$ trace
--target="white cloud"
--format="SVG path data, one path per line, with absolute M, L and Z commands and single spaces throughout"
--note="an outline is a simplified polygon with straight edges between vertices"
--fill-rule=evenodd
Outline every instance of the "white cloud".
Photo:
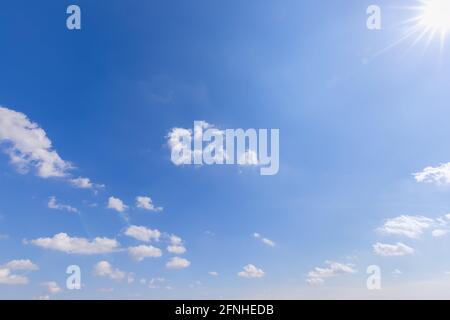
M 78 177 L 80 178 L 75 178 L 70 180 L 70 182 L 75 188 L 82 189 L 100 189 L 105 187 L 105 185 L 101 184 L 95 184 L 88 178 L 82 177 Z
M 52 145 L 51 141 L 47 136 L 46 132 L 36 123 L 30 121 L 25 114 L 0 106 L 0 146 L 3 146 L 4 151 L 9 157 L 12 164 L 17 168 L 20 173 L 24 174 L 28 173 L 32 168 L 35 171 L 36 175 L 42 178 L 51 178 L 55 177 L 64 178 L 70 178 L 70 172 L 73 168 L 71 163 L 62 159 Z M 77 183 L 83 185 L 82 181 L 78 181 L 78 179 L 72 179 L 68 182 L 77 187 Z
M 168 252 L 175 254 L 183 254 L 187 251 L 185 247 L 181 245 L 171 245 L 167 247 Z
M 12 274 L 10 269 L 8 268 L 4 268 L 0 267 L 0 284 L 15 285 L 21 285 L 28 284 L 28 278 L 26 277 Z
M 70 181 L 72 185 L 78 188 L 83 189 L 89 189 L 93 188 L 93 185 L 89 178 L 78 177 L 80 178 L 72 179 Z
M 125 235 L 144 242 L 149 242 L 152 240 L 159 240 L 159 239 L 161 235 L 160 231 L 147 228 L 143 226 L 137 226 L 133 225 L 129 227 L 128 227 L 126 231 L 125 230 Z
M 123 212 L 129 207 L 125 205 L 122 200 L 119 199 L 114 197 L 110 197 L 108 201 L 108 205 L 107 208 L 110 209 L 115 210 L 119 212 Z
M 128 251 L 130 255 L 134 260 L 139 262 L 143 260 L 148 257 L 153 258 L 157 258 L 162 256 L 162 251 L 156 247 L 150 246 L 141 245 L 141 246 L 132 247 L 128 248 Z
M 170 241 L 172 245 L 181 245 L 183 241 L 182 240 L 181 238 L 175 235 L 171 235 L 170 237 Z
M 79 210 L 69 205 L 58 203 L 56 198 L 53 196 L 49 198 L 48 204 L 48 208 L 55 210 L 66 211 L 75 213 L 79 212 L 77 211 Z
M 5 267 L 11 270 L 19 270 L 34 271 L 39 269 L 37 265 L 30 260 L 28 259 L 25 260 L 23 259 L 21 260 L 13 260 L 5 264 L 4 267 Z
M 411 255 L 415 253 L 414 249 L 402 243 L 398 243 L 393 245 L 387 244 L 377 243 L 373 245 L 373 247 L 374 253 L 381 256 L 400 256 Z
M 327 267 L 322 268 L 318 266 L 308 273 L 306 282 L 312 285 L 321 284 L 325 282 L 325 279 L 345 274 L 353 274 L 357 272 L 353 264 L 345 264 L 337 262 L 330 261 L 326 261 Z
M 191 263 L 186 259 L 177 257 L 173 257 L 168 263 L 167 261 L 166 267 L 170 269 L 181 269 L 189 267 Z
M 388 219 L 381 228 L 377 229 L 381 232 L 387 234 L 404 236 L 415 239 L 420 238 L 424 231 L 429 228 L 434 224 L 434 220 L 421 216 L 409 216 L 403 215 L 392 219 Z
M 445 185 L 450 184 L 450 163 L 446 163 L 436 167 L 430 167 L 425 168 L 422 172 L 414 173 L 413 175 L 417 182 L 433 183 L 437 185 Z
M 167 249 L 170 253 L 177 254 L 182 254 L 186 252 L 187 251 L 184 245 L 183 244 L 183 240 L 179 237 L 175 235 L 171 235 L 170 237 L 170 241 L 171 245 L 168 246 Z
M 149 197 L 142 196 L 138 196 L 137 198 L 136 196 L 136 207 L 149 211 L 158 212 L 162 211 L 164 209 L 161 207 L 155 207 L 151 198 Z
M 396 268 L 393 272 L 393 274 L 398 276 L 403 274 L 403 272 L 401 270 L 397 269 Z
M 273 247 L 275 246 L 275 242 L 269 239 L 262 236 L 258 233 L 255 233 L 253 234 L 254 238 L 255 238 L 259 240 L 263 243 L 271 247 Z
M 172 163 L 176 165 L 191 164 L 193 160 L 197 157 L 204 159 L 205 156 L 215 163 L 223 163 L 227 159 L 227 155 L 222 145 L 216 145 L 215 141 L 208 142 L 203 141 L 205 132 L 205 130 L 210 130 L 209 132 L 214 139 L 221 137 L 225 141 L 225 131 L 217 128 L 212 124 L 205 121 L 196 121 L 194 124 L 194 130 L 181 128 L 173 128 L 168 135 L 168 145 L 171 151 L 172 155 L 178 155 L 171 158 Z M 252 165 L 257 164 L 257 155 L 253 152 L 249 151 L 248 153 L 243 154 L 243 157 L 239 157 L 242 161 L 243 165 Z M 192 144 L 192 141 L 198 141 L 205 147 L 201 150 L 185 150 L 186 145 Z
M 265 272 L 261 269 L 252 264 L 250 264 L 248 265 L 243 267 L 243 271 L 240 271 L 238 274 L 239 277 L 250 278 L 260 278 L 265 276 Z
M 436 229 L 432 231 L 433 238 L 434 237 L 442 237 L 448 234 L 449 232 L 449 230 L 441 229 Z
M 109 262 L 105 261 L 99 261 L 94 267 L 94 275 L 102 277 L 108 277 L 114 280 L 122 280 L 126 277 L 126 273 L 118 269 L 113 267 Z
M 215 277 L 219 276 L 219 273 L 214 271 L 210 271 L 212 272 L 208 272 L 209 275 Z
M 110 253 L 118 250 L 120 245 L 116 240 L 103 237 L 97 237 L 91 241 L 85 238 L 71 237 L 64 233 L 60 233 L 51 237 L 43 238 L 39 238 L 31 241 L 32 244 L 42 248 L 52 250 L 64 252 L 68 254 L 75 254 L 86 255 Z
M 71 168 L 71 164 L 63 160 L 53 148 L 52 143 L 46 134 L 46 132 L 35 123 L 32 122 L 23 114 L 0 106 L 0 142 L 5 144 L 5 151 L 9 156 L 12 163 L 17 167 L 20 172 L 25 173 L 29 171 L 33 166 L 36 169 L 37 175 L 43 178 L 58 177 L 64 177 L 68 175 L 67 171 Z
M 56 294 L 60 292 L 61 290 L 61 289 L 57 283 L 53 281 L 49 281 L 49 282 L 42 283 L 42 284 L 50 294 Z

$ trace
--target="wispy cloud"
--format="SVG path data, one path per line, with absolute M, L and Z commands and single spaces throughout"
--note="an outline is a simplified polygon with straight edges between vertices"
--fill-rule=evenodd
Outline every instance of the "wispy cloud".
M 389 256 L 402 256 L 411 255 L 415 253 L 414 249 L 404 244 L 399 242 L 400 243 L 393 244 L 389 244 L 377 243 L 373 245 L 373 249 L 375 254 L 382 256 L 388 257 Z
M 75 213 L 79 212 L 78 209 L 69 205 L 58 203 L 57 198 L 53 196 L 51 197 L 50 197 L 47 206 L 48 204 L 48 208 L 55 210 L 66 211 L 70 212 Z
M 353 274 L 357 272 L 353 264 L 348 264 L 330 261 L 326 261 L 327 267 L 317 267 L 308 273 L 306 282 L 313 285 L 317 284 L 321 284 L 325 282 L 325 279 L 347 274 Z
M 264 237 L 260 234 L 258 233 L 254 233 L 253 235 L 255 239 L 257 239 L 266 245 L 271 247 L 275 247 L 275 242 L 269 239 Z

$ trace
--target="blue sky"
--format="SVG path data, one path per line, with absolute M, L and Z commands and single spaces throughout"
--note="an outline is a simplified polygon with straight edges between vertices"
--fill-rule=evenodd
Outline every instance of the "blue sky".
M 66 177 L 41 177 L 34 162 L 26 162 L 27 173 L 13 164 L 8 150 L 22 141 L 8 139 L 9 130 L 24 129 L 18 124 L 0 127 L 0 235 L 0 270 L 9 270 L 3 282 L 10 282 L 12 274 L 27 279 L 26 284 L 3 284 L 0 272 L 0 298 L 39 298 L 68 299 L 91 298 L 265 298 L 408 297 L 416 293 L 427 297 L 446 297 L 445 289 L 450 285 L 446 213 L 450 213 L 450 169 L 441 165 L 450 161 L 450 151 L 446 146 L 450 130 L 448 125 L 449 75 L 448 48 L 441 49 L 439 39 L 414 43 L 414 36 L 384 51 L 404 35 L 400 22 L 416 14 L 401 7 L 415 5 L 417 1 L 375 1 L 382 9 L 383 28 L 377 32 L 366 29 L 366 10 L 372 1 L 260 1 L 75 1 L 82 9 L 82 30 L 68 31 L 65 24 L 68 2 L 30 1 L 19 0 L 2 3 L 0 13 L 0 105 L 4 108 L 0 120 L 23 114 L 22 122 L 38 123 L 62 161 L 73 164 Z M 196 120 L 204 120 L 220 128 L 280 128 L 280 172 L 274 176 L 260 176 L 258 168 L 231 166 L 175 166 L 171 161 L 167 137 L 173 127 L 191 128 Z M 63 233 L 92 243 L 97 236 L 117 241 L 119 247 L 107 253 L 76 254 L 43 246 L 41 240 Z M 377 264 L 382 270 L 382 291 L 366 290 L 366 267 Z M 68 290 L 65 286 L 68 265 L 81 266 L 83 290 Z M 129 248 L 143 245 L 161 250 L 161 256 L 135 261 L 129 253 Z M 162 233 L 158 238 L 147 242 L 125 235 L 131 225 Z M 145 210 L 136 206 L 136 196 L 149 197 L 162 211 Z M 186 252 L 178 255 L 167 251 L 172 235 L 180 237 Z M 94 185 L 89 188 L 75 188 L 69 180 L 87 176 Z M 110 196 L 121 200 L 128 207 L 122 212 L 108 208 Z M 60 204 L 77 208 L 76 212 L 48 207 L 51 196 Z M 36 267 L 17 268 L 7 262 L 29 259 Z M 184 268 L 172 269 L 165 265 L 176 256 L 183 260 Z M 102 261 L 113 267 L 109 272 L 96 272 L 95 266 Z M 49 290 L 48 282 L 55 282 L 60 290 Z M 242 278 L 244 266 L 255 266 Z M 414 177 L 426 167 L 434 168 Z

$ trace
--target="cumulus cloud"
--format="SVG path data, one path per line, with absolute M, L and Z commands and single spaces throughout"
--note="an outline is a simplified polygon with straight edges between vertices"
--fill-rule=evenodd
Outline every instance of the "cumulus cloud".
M 263 243 L 268 246 L 273 247 L 275 246 L 275 242 L 269 239 L 262 236 L 258 233 L 254 233 L 253 236 L 257 239 Z
M 445 185 L 450 184 L 450 163 L 446 163 L 436 167 L 427 167 L 420 172 L 412 174 L 417 182 L 432 183 L 439 185 Z
M 77 211 L 79 210 L 69 205 L 58 203 L 57 198 L 53 196 L 49 198 L 48 204 L 48 208 L 55 210 L 65 211 L 75 213 L 79 212 Z
M 118 269 L 113 267 L 108 261 L 99 261 L 94 267 L 94 275 L 102 277 L 109 277 L 110 279 L 117 280 L 119 281 L 124 279 L 126 277 L 126 273 Z
M 78 177 L 80 178 L 75 178 L 70 180 L 71 185 L 79 189 L 100 189 L 105 187 L 105 185 L 101 184 L 95 184 L 88 178 L 82 177 Z
M 146 242 L 150 242 L 152 240 L 159 240 L 159 239 L 161 235 L 160 231 L 147 228 L 143 226 L 138 226 L 132 225 L 126 229 L 125 234 L 126 235 L 140 241 Z
M 110 209 L 120 212 L 125 212 L 123 211 L 127 210 L 128 206 L 125 205 L 122 200 L 119 199 L 114 197 L 110 197 L 108 201 L 108 205 L 107 208 Z
M 37 265 L 30 260 L 28 259 L 24 259 L 20 260 L 13 260 L 5 264 L 4 267 L 5 267 L 11 270 L 19 270 L 34 271 L 39 269 Z
M 175 235 L 171 235 L 170 238 L 170 243 L 171 243 L 167 248 L 168 252 L 175 254 L 182 254 L 186 252 L 187 251 L 184 245 L 183 244 L 183 240 L 179 237 Z
M 23 113 L 17 112 L 0 106 L 0 142 L 5 145 L 5 151 L 8 155 L 12 163 L 17 167 L 20 172 L 24 173 L 28 172 L 31 168 L 35 168 L 37 175 L 43 178 L 58 177 L 64 177 L 68 175 L 68 170 L 72 167 L 70 163 L 63 160 L 53 148 L 52 143 L 47 136 L 45 131 L 37 124 L 32 122 Z
M 162 211 L 164 209 L 161 207 L 155 207 L 151 198 L 149 197 L 142 196 L 138 196 L 137 198 L 136 196 L 136 207 L 149 211 L 158 212 Z
M 11 269 L 5 267 L 0 267 L 0 284 L 13 285 L 23 285 L 28 284 L 28 278 L 23 276 L 17 275 L 11 273 Z
M 58 284 L 54 281 L 48 281 L 50 282 L 46 282 L 42 283 L 42 287 L 43 285 L 46 289 L 48 293 L 52 294 L 56 294 L 60 292 L 61 290 L 61 289 Z
M 194 130 L 181 128 L 173 128 L 168 135 L 168 145 L 172 154 L 171 160 L 176 166 L 195 163 L 202 166 L 203 162 L 197 163 L 193 159 L 201 159 L 210 162 L 219 164 L 223 164 L 227 158 L 227 155 L 224 149 L 223 142 L 226 140 L 225 131 L 217 128 L 212 124 L 205 121 L 195 121 L 194 126 Z M 254 165 L 258 163 L 256 153 L 250 151 L 239 156 L 238 163 L 244 165 Z M 193 141 L 204 147 L 200 150 L 196 149 L 192 150 L 188 147 L 191 146 Z
M 167 261 L 166 267 L 170 269 L 183 269 L 189 267 L 191 263 L 186 259 L 177 257 L 173 257 L 168 263 Z
M 89 240 L 85 238 L 71 237 L 65 233 L 59 233 L 52 237 L 42 238 L 31 240 L 31 244 L 45 249 L 58 251 L 67 253 L 68 254 L 91 255 L 96 254 L 102 254 L 114 252 L 118 250 L 120 246 L 118 242 L 114 239 L 110 239 L 105 237 L 97 237 L 93 240 Z
M 421 237 L 425 230 L 426 230 L 433 226 L 434 220 L 426 217 L 420 216 L 411 216 L 403 215 L 392 219 L 388 219 L 381 228 L 377 229 L 381 232 L 387 234 L 403 236 L 416 239 Z
M 185 247 L 180 245 L 169 245 L 167 248 L 168 252 L 175 254 L 183 254 L 187 251 Z
M 241 270 L 238 274 L 239 277 L 250 278 L 260 278 L 265 276 L 265 272 L 261 269 L 252 264 L 251 264 L 244 266 L 242 272 Z
M 20 173 L 25 174 L 33 170 L 36 175 L 42 178 L 67 178 L 72 185 L 86 185 L 83 181 L 70 178 L 70 172 L 73 168 L 72 164 L 68 161 L 62 159 L 54 148 L 51 141 L 44 130 L 38 124 L 31 121 L 25 114 L 0 106 L 0 146 L 3 146 L 3 150 L 9 157 L 11 162 L 17 169 Z
M 183 241 L 182 240 L 181 238 L 175 235 L 171 235 L 170 237 L 170 241 L 172 245 L 181 245 Z
M 387 257 L 388 256 L 400 256 L 411 255 L 415 253 L 414 249 L 404 244 L 399 242 L 399 243 L 391 245 L 392 244 L 387 244 L 377 243 L 373 245 L 373 247 L 374 253 L 378 255 Z
M 151 246 L 142 245 L 140 246 L 132 247 L 128 248 L 128 251 L 130 255 L 133 259 L 134 260 L 139 262 L 144 260 L 144 259 L 149 257 L 152 258 L 157 258 L 162 256 L 162 251 L 158 248 Z
M 349 274 L 353 274 L 357 272 L 353 264 L 347 264 L 336 262 L 330 261 L 326 261 L 327 267 L 317 267 L 308 273 L 306 283 L 313 285 L 325 283 L 325 279 L 335 277 L 340 275 Z

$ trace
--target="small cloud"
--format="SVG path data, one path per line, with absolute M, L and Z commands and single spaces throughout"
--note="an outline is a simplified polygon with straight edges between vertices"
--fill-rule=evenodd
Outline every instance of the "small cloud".
M 248 265 L 243 267 L 243 271 L 239 272 L 238 275 L 239 277 L 250 278 L 260 278 L 265 276 L 265 272 L 261 269 L 252 264 L 250 264 Z
M 110 209 L 114 210 L 121 213 L 128 209 L 128 206 L 125 205 L 122 200 L 119 199 L 114 197 L 110 197 L 108 201 L 108 205 L 107 208 Z
M 163 211 L 163 208 L 161 207 L 155 207 L 151 198 L 149 197 L 142 196 L 138 196 L 137 198 L 136 196 L 136 207 L 141 209 L 149 211 L 158 212 Z
M 347 264 L 336 262 L 330 261 L 326 261 L 327 267 L 317 267 L 308 273 L 306 283 L 313 285 L 323 284 L 325 281 L 325 279 L 335 277 L 340 275 L 349 274 L 353 274 L 357 272 L 353 264 Z
M 28 284 L 28 278 L 23 276 L 16 275 L 11 273 L 11 269 L 7 268 L 0 267 L 0 284 L 13 285 L 23 285 Z
M 141 246 L 127 248 L 130 255 L 135 261 L 140 262 L 149 257 L 152 258 L 157 258 L 162 256 L 162 251 L 156 247 L 150 246 L 141 245 Z
M 446 163 L 436 167 L 431 166 L 427 167 L 420 172 L 412 174 L 417 182 L 430 183 L 438 185 L 446 185 L 450 184 L 450 163 Z
M 393 245 L 389 244 L 376 243 L 373 246 L 374 253 L 378 255 L 387 257 L 388 256 L 400 256 L 411 255 L 415 253 L 414 249 L 404 244 L 399 242 L 399 243 Z
M 149 241 L 154 240 L 158 241 L 161 235 L 161 232 L 155 229 L 155 230 L 150 229 L 143 226 L 137 226 L 134 225 L 130 226 L 126 229 L 125 234 L 126 235 L 140 241 L 147 242 L 151 242 Z
M 113 267 L 109 262 L 105 261 L 99 261 L 94 267 L 94 275 L 101 277 L 108 277 L 111 279 L 119 281 L 123 280 L 126 276 L 126 273 L 118 269 Z
M 166 267 L 170 269 L 183 269 L 189 267 L 191 263 L 186 259 L 177 257 L 173 257 L 168 263 L 167 261 Z
M 53 250 L 63 252 L 70 254 L 88 255 L 109 253 L 117 251 L 121 245 L 116 240 L 103 237 L 98 237 L 92 240 L 89 240 L 85 238 L 71 237 L 65 233 L 60 233 L 51 237 L 34 239 L 29 242 L 34 245 L 49 250 Z M 23 242 L 27 245 L 28 241 L 24 239 Z
M 25 260 L 13 260 L 5 264 L 4 268 L 5 267 L 11 270 L 19 270 L 34 271 L 39 269 L 37 265 L 30 260 L 28 259 Z
M 436 229 L 432 231 L 432 236 L 435 237 L 442 237 L 448 234 L 449 232 L 449 230 L 441 229 Z
M 213 277 L 218 277 L 219 275 L 219 273 L 214 271 L 210 271 L 212 272 L 208 272 L 209 275 Z
M 183 254 L 187 251 L 184 245 L 183 244 L 183 240 L 179 237 L 175 235 L 171 235 L 170 238 L 171 246 L 170 244 L 167 248 L 168 252 L 175 254 Z
M 269 239 L 262 236 L 258 233 L 254 233 L 253 235 L 255 239 L 257 239 L 266 245 L 271 247 L 275 247 L 275 242 Z
M 398 269 L 395 269 L 393 272 L 394 275 L 398 276 L 403 274 L 403 272 Z
M 79 212 L 78 209 L 75 208 L 69 205 L 58 203 L 56 198 L 53 196 L 51 197 L 49 197 L 48 206 L 48 208 L 55 210 L 65 211 L 74 213 L 78 213 Z
M 403 215 L 398 217 L 391 219 L 386 220 L 383 226 L 378 229 L 381 233 L 392 235 L 404 236 L 415 239 L 420 238 L 424 231 L 432 227 L 435 222 L 434 220 L 426 217 L 420 216 L 411 216 Z
M 93 184 L 89 178 L 79 177 L 80 178 L 71 179 L 70 182 L 75 188 L 82 189 L 101 189 L 105 187 L 105 185 L 101 184 Z

